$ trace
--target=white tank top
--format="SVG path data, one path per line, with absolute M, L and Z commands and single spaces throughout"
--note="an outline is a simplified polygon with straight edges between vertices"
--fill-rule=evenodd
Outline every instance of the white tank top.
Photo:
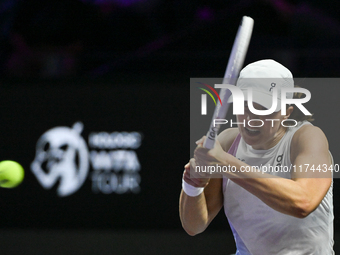
M 301 219 L 278 212 L 265 204 L 261 200 L 227 178 L 223 178 L 224 209 L 235 239 L 237 250 L 236 255 L 329 255 L 334 254 L 333 247 L 333 205 L 332 184 L 326 195 L 318 207 L 309 215 L 305 218 Z M 278 164 L 290 166 L 290 147 L 293 134 L 303 125 L 311 123 L 307 122 L 301 122 L 298 126 L 289 128 L 284 136 L 278 144 L 269 150 L 255 150 L 242 139 L 236 139 L 229 152 L 241 160 L 252 166 L 269 165 L 274 166 Z M 285 178 L 291 178 L 290 173 L 283 173 L 280 171 L 272 174 Z

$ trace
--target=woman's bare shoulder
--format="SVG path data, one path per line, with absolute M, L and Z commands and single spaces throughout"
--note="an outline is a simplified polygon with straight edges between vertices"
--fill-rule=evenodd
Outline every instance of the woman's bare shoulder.
M 223 130 L 218 136 L 218 138 L 217 138 L 221 145 L 223 149 L 223 150 L 227 152 L 231 146 L 235 139 L 239 133 L 239 129 L 237 128 L 230 128 Z
M 316 155 L 321 155 L 323 152 L 328 154 L 329 146 L 327 138 L 323 131 L 318 127 L 311 125 L 304 125 L 296 131 L 292 138 L 291 145 L 291 161 L 294 162 L 297 155 L 298 155 L 302 152 L 312 153 Z

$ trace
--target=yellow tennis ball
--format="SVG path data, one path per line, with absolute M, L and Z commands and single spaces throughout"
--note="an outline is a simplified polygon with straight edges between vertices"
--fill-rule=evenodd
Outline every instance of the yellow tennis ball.
M 24 170 L 22 166 L 18 163 L 14 161 L 6 160 L 0 162 L 0 187 L 7 188 L 13 188 L 17 186 L 23 181 L 24 177 Z

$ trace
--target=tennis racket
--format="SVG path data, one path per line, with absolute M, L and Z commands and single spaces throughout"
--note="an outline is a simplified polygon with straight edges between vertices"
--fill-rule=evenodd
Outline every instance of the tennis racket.
M 236 85 L 237 80 L 245 59 L 252 33 L 254 21 L 251 17 L 243 16 L 242 20 L 237 32 L 227 66 L 223 81 L 223 85 L 224 84 Z M 230 103 L 227 102 L 231 94 L 230 90 L 226 89 L 221 89 L 219 95 L 221 99 L 222 104 L 218 102 L 215 108 L 213 116 L 208 133 L 207 132 L 207 137 L 203 145 L 205 148 L 212 149 L 215 143 L 215 139 L 219 131 L 220 125 L 214 125 L 214 119 L 224 119 L 227 113 Z

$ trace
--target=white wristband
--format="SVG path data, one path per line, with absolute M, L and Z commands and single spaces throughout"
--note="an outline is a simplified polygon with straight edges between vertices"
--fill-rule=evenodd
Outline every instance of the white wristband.
M 204 190 L 204 188 L 202 187 L 195 187 L 189 184 L 182 179 L 182 186 L 183 190 L 187 195 L 191 197 L 195 197 L 201 194 Z

